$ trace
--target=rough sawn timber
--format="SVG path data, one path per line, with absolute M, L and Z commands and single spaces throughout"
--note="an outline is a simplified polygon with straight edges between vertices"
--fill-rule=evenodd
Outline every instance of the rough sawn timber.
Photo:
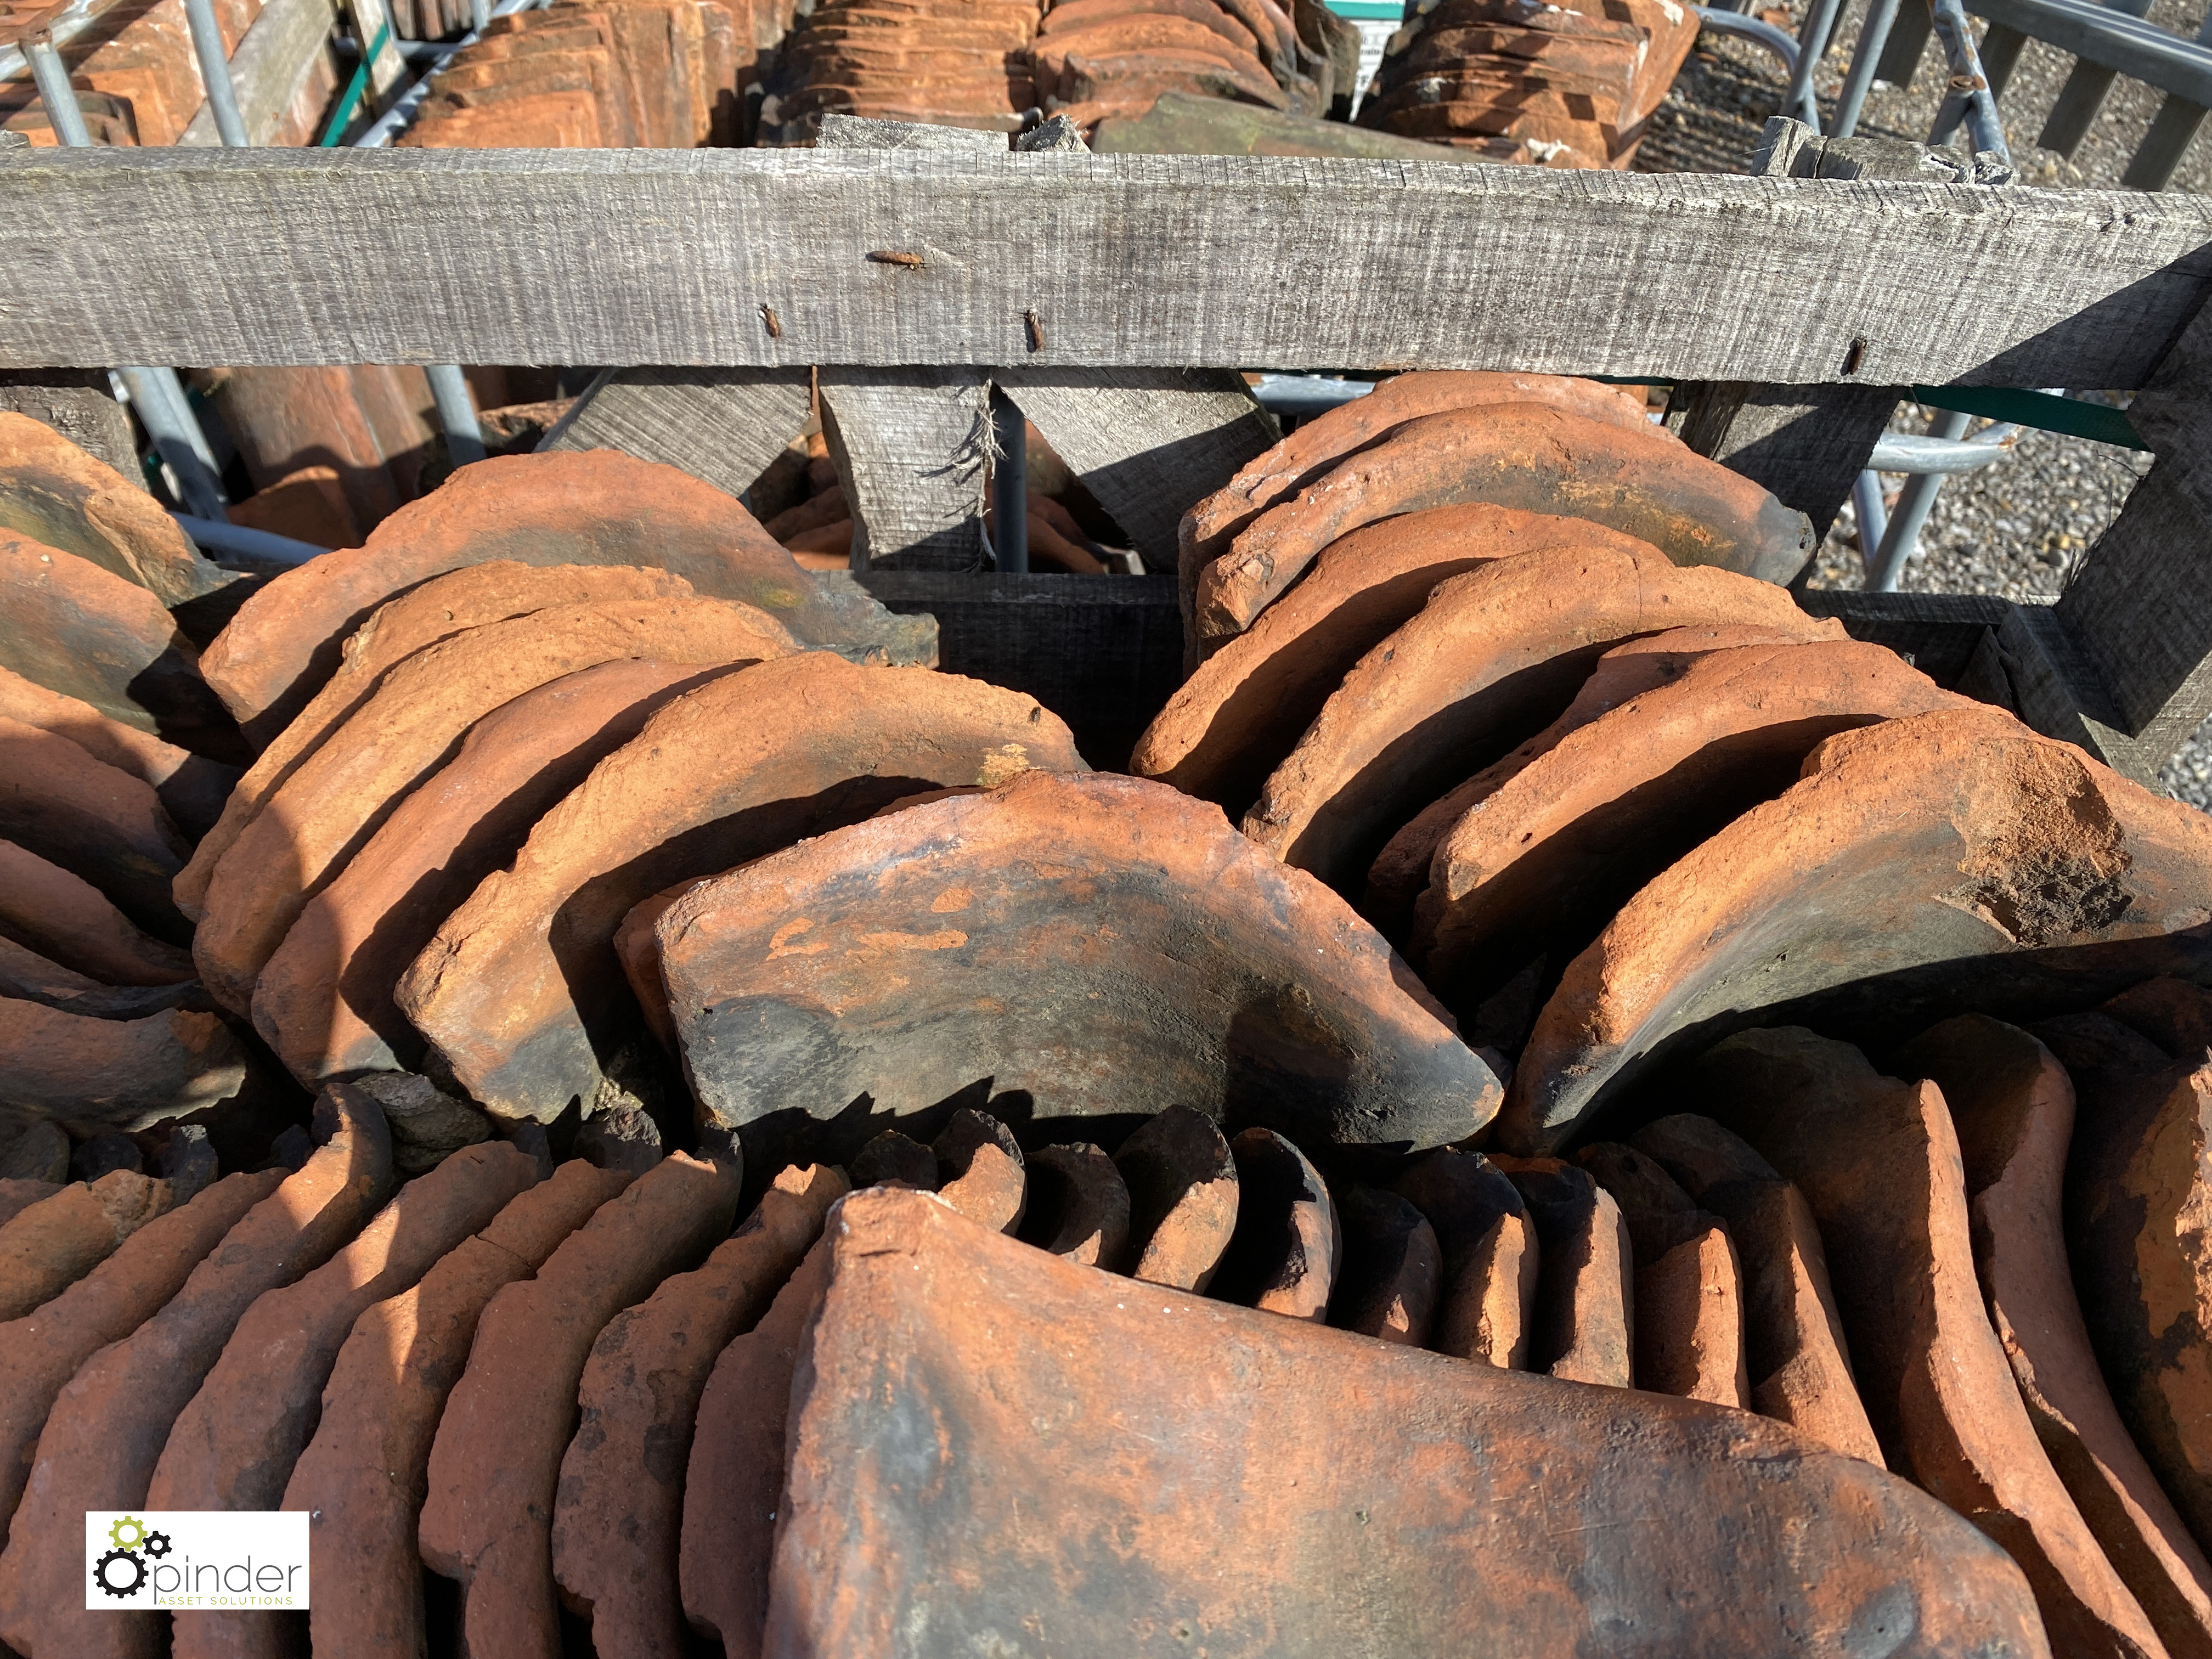
M 2197 307 L 2212 270 L 2212 204 L 2186 195 L 1996 189 L 1893 181 L 1559 172 L 1330 158 L 1142 156 L 867 150 L 33 150 L 0 161 L 0 199 L 15 258 L 0 312 L 0 367 L 179 361 L 252 364 L 446 362 L 626 364 L 1468 367 L 1790 383 L 2141 386 Z M 238 247 L 256 249 L 253 282 L 234 280 Z M 1942 283 L 1899 284 L 1897 271 L 1937 269 Z

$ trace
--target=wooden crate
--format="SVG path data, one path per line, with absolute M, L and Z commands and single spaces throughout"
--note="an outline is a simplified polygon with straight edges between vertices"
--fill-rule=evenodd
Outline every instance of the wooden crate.
M 10 266 L 0 303 L 0 368 L 143 363 L 468 362 L 613 365 L 612 440 L 742 489 L 814 368 L 848 404 L 847 442 L 920 475 L 972 459 L 983 388 L 997 381 L 1042 425 L 1090 434 L 1070 463 L 1145 525 L 1124 524 L 1147 552 L 1243 441 L 1223 410 L 1241 368 L 1493 368 L 1664 379 L 1695 386 L 1683 434 L 1826 525 L 1906 385 L 2141 389 L 2133 419 L 2159 459 L 2057 605 L 1907 595 L 1810 593 L 1807 603 L 2140 777 L 2156 770 L 2212 708 L 2212 324 L 2199 317 L 2212 275 L 2212 204 L 2193 198 L 1856 179 L 1590 173 L 1338 160 L 1006 154 L 969 148 L 811 151 L 22 151 L 0 153 Z M 1078 726 L 1134 726 L 1166 688 L 1170 604 L 1161 581 L 872 571 L 861 579 L 901 608 L 935 608 L 946 625 L 946 664 L 1034 690 Z

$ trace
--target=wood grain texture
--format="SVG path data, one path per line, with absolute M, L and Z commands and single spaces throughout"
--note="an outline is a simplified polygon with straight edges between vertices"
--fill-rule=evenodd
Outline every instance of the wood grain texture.
M 823 368 L 818 374 L 824 436 L 855 523 L 851 567 L 964 571 L 981 570 L 985 557 L 982 519 L 989 435 L 988 379 L 980 369 L 926 368 L 853 369 Z
M 231 58 L 230 72 L 240 113 L 250 143 L 257 146 L 277 143 L 279 125 L 318 59 L 327 54 L 337 12 L 331 0 L 269 0 L 249 25 Z M 221 143 L 210 107 L 203 102 L 177 143 L 186 147 L 216 147 Z
M 2201 310 L 2145 384 L 2130 410 L 2130 420 L 2157 458 L 2055 606 L 2056 617 L 2106 694 L 2106 705 L 2087 710 L 2114 765 L 2155 772 L 2212 713 L 2212 313 Z
M 1817 537 L 1825 537 L 1894 411 L 1901 389 L 1893 386 L 1760 385 L 1739 381 L 1705 382 L 1695 394 L 1679 432 L 1686 445 L 1763 485 L 1782 502 L 1808 515 Z
M 1705 383 L 1693 391 L 1678 433 L 1688 446 L 1765 486 L 1784 504 L 1808 514 L 1816 537 L 1825 537 L 1895 409 L 1900 387 L 1759 385 L 1738 379 Z M 1889 139 L 1826 140 L 1793 118 L 1771 118 L 1750 171 L 1758 176 L 1925 179 L 1930 155 L 1927 146 Z
M 2208 479 L 2201 447 L 2212 441 L 2212 419 L 2199 428 L 2197 452 L 2160 459 L 2130 494 L 2119 516 L 2094 545 L 2056 608 L 2057 616 L 2094 665 L 2112 693 L 2112 708 L 2123 732 L 2170 756 L 2212 711 L 2212 479 Z
M 901 150 L 31 150 L 0 155 L 0 209 L 11 232 L 9 280 L 0 297 L 0 367 L 94 362 L 344 363 L 363 362 L 747 365 L 971 363 L 1485 368 L 1784 383 L 2141 386 L 2197 307 L 2212 276 L 2212 202 L 2190 195 L 1991 190 L 1968 185 L 1449 167 L 1353 159 L 939 153 Z M 924 254 L 921 269 L 871 261 L 884 249 Z M 1032 359 L 1025 315 L 1035 313 L 1047 343 Z M 761 306 L 778 311 L 781 338 L 762 328 Z
M 537 446 L 539 451 L 613 449 L 676 466 L 734 496 L 748 489 L 805 425 L 811 408 L 811 376 L 806 369 L 626 368 L 603 372 Z
M 1799 594 L 1800 606 L 1810 614 L 1839 619 L 1851 637 L 1885 646 L 1901 653 L 1940 685 L 1950 690 L 1966 672 L 1985 632 L 2002 623 L 2013 608 L 2007 601 L 1991 597 L 1814 589 Z
M 1181 683 L 1182 624 L 1173 576 L 1097 577 L 1054 574 L 1007 575 L 878 569 L 857 574 L 854 580 L 890 610 L 901 614 L 930 613 L 939 619 L 939 667 L 1024 692 L 1067 723 L 1085 758 L 1096 767 L 1124 768 L 1136 739 Z
M 1011 368 L 996 370 L 994 377 L 1124 532 L 1151 572 L 1176 568 L 1178 523 L 1187 508 L 1228 483 L 1237 470 L 1277 441 L 1278 430 L 1236 371 L 1225 369 L 1075 369 Z
M 137 456 L 130 416 L 112 393 L 106 370 L 52 369 L 31 371 L 0 371 L 0 410 L 22 414 L 48 426 L 143 488 L 146 483 Z

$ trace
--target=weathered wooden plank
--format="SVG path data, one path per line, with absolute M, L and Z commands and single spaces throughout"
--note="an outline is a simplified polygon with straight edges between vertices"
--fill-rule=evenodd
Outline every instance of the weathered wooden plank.
M 1478 367 L 1786 383 L 2138 386 L 2162 356 L 2212 279 L 2212 203 L 2190 195 L 1996 191 L 1959 185 L 1447 167 L 1352 159 L 786 150 L 31 151 L 0 157 L 0 211 L 10 230 L 9 280 L 0 297 L 0 367 L 82 362 L 992 364 Z
M 855 523 L 850 567 L 963 571 L 981 570 L 985 555 L 982 521 L 989 432 L 988 378 L 971 368 L 916 368 L 860 370 L 824 368 L 818 374 L 824 436 Z
M 285 142 L 279 135 L 283 118 L 319 61 L 329 58 L 337 10 L 331 0 L 269 0 L 249 25 L 230 60 L 230 73 L 240 116 L 251 144 L 267 145 Z M 204 102 L 177 143 L 188 147 L 214 147 L 221 143 L 210 108 Z
M 1085 757 L 1097 767 L 1124 767 L 1138 736 L 1182 682 L 1182 623 L 1173 576 L 1101 577 L 1057 574 L 990 575 L 933 571 L 877 569 L 857 574 L 854 580 L 890 609 L 902 614 L 928 612 L 939 620 L 939 668 L 1025 692 L 1068 724 Z
M 807 422 L 811 401 L 811 376 L 805 368 L 639 368 L 604 371 L 536 447 L 540 450 L 611 448 L 677 466 L 735 496 L 748 489 Z
M 1780 501 L 1809 516 L 1816 537 L 1825 537 L 1895 410 L 1901 388 L 1845 386 L 1781 386 L 1720 380 L 1698 386 L 1679 432 L 1686 444 L 1763 485 Z
M 1966 672 L 1984 635 L 2004 622 L 2013 608 L 2007 601 L 1994 597 L 1814 589 L 1798 594 L 1800 605 L 1812 615 L 1838 618 L 1854 638 L 1886 646 L 1904 654 L 1938 684 L 1950 689 Z
M 2163 763 L 2212 712 L 2212 495 L 2201 460 L 2179 456 L 2160 459 L 2130 493 L 2119 516 L 2093 547 L 2081 570 L 2057 602 L 2057 615 L 2098 670 L 2110 693 L 2119 730 Z M 2212 441 L 2212 420 L 2207 420 L 2198 443 Z
M 2130 419 L 2157 458 L 2057 602 L 2054 613 L 2107 695 L 2109 712 L 2097 710 L 2114 728 L 2103 745 L 2154 772 L 2212 713 L 2212 311 L 2201 311 L 2134 402 Z
M 1817 536 L 1825 537 L 1893 413 L 1903 388 L 1850 384 L 1799 386 L 1762 385 L 1732 380 L 1705 383 L 1692 390 L 1678 429 L 1686 444 L 1763 484 L 1784 502 L 1808 514 Z M 1916 179 L 1946 177 L 1995 184 L 1997 176 L 1980 177 L 1978 159 L 1966 154 L 1886 137 L 1825 139 L 1802 123 L 1781 116 L 1769 120 L 1751 171 L 1756 175 L 1804 178 Z
M 1003 368 L 993 375 L 1127 536 L 1150 572 L 1176 568 L 1178 523 L 1187 508 L 1228 482 L 1241 466 L 1277 441 L 1278 429 L 1235 371 L 1224 369 L 1078 369 Z
M 137 458 L 129 416 L 111 392 L 106 370 L 47 369 L 33 371 L 0 371 L 0 410 L 24 415 L 47 425 L 143 488 L 146 483 Z

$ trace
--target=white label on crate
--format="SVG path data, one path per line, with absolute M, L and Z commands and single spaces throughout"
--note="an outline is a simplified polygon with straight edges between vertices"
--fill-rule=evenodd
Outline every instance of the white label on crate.
M 87 1610 L 280 1611 L 308 1609 L 310 1516 L 307 1511 L 88 1511 L 86 1515 Z

